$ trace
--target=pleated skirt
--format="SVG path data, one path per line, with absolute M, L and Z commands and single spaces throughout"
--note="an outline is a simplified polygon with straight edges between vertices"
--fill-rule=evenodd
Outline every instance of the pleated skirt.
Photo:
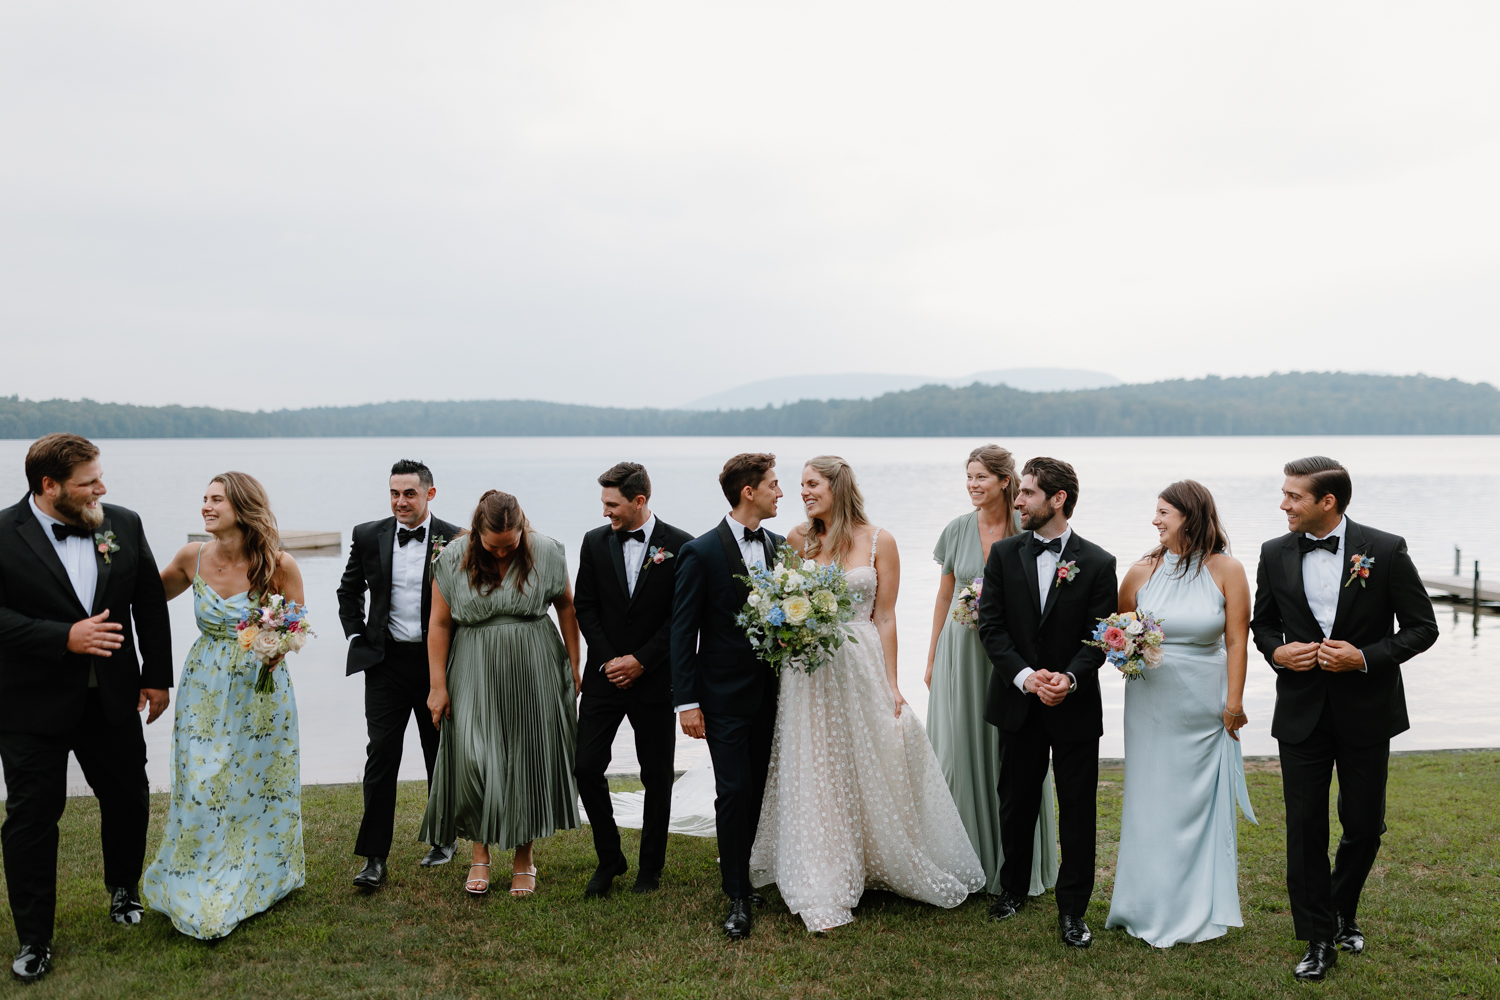
M 419 841 L 430 844 L 447 844 L 459 838 L 507 849 L 580 825 L 573 772 L 577 727 L 571 667 L 555 625 L 547 618 L 529 622 L 456 628 L 449 657 L 448 684 L 452 716 L 441 724 L 439 752 Z

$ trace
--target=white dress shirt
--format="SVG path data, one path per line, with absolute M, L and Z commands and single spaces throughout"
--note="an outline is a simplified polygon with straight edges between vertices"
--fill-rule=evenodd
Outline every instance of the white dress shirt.
M 425 565 L 432 518 L 430 513 L 418 527 L 424 529 L 424 541 L 420 542 L 413 538 L 403 547 L 397 539 L 393 539 L 392 552 L 389 628 L 392 639 L 401 642 L 420 642 L 423 638 L 421 614 Z M 396 532 L 406 527 L 397 521 Z
M 75 593 L 83 607 L 86 615 L 91 617 L 98 577 L 97 549 L 93 539 L 70 535 L 60 542 L 52 531 L 52 525 L 65 523 L 43 512 L 36 503 L 35 496 L 31 495 L 28 499 L 34 516 L 38 519 L 48 540 L 56 551 Z M 98 686 L 94 663 L 90 660 L 88 686 L 93 689 Z
M 622 544 L 622 550 L 627 582 L 627 592 L 632 598 L 643 565 L 648 544 L 654 530 L 656 519 L 652 513 L 638 530 L 642 531 L 644 540 L 638 541 L 633 538 L 625 540 Z
M 744 540 L 744 533 L 748 526 L 742 524 L 736 520 L 731 512 L 725 516 L 725 522 L 735 539 L 747 567 L 765 567 L 765 550 L 760 542 Z M 681 712 L 699 708 L 700 703 L 688 703 L 676 706 L 674 711 Z
M 1337 537 L 1339 546 L 1335 553 L 1322 549 L 1316 549 L 1302 555 L 1302 576 L 1306 600 L 1325 638 L 1330 637 L 1336 615 L 1339 597 L 1344 581 L 1344 572 L 1348 559 L 1346 542 L 1347 519 L 1342 517 L 1333 531 L 1322 537 Z M 1317 540 L 1318 536 L 1305 532 L 1307 538 Z
M 1050 592 L 1057 584 L 1056 579 L 1057 568 L 1061 558 L 1061 552 L 1066 549 L 1071 536 L 1071 525 L 1058 537 L 1061 543 L 1059 552 L 1055 553 L 1046 549 L 1037 555 L 1038 584 L 1040 596 L 1040 607 L 1045 610 Z M 1027 694 L 1024 684 L 1028 677 L 1035 672 L 1032 668 L 1023 667 L 1014 678 L 1015 687 Z

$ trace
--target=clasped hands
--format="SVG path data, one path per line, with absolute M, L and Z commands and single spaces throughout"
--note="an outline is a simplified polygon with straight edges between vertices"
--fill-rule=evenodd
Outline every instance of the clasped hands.
M 616 657 L 604 663 L 602 667 L 607 679 L 614 685 L 622 690 L 628 690 L 644 672 L 644 667 L 635 656 L 628 654 L 623 656 Z
M 1037 695 L 1044 705 L 1054 706 L 1060 703 L 1069 692 L 1073 679 L 1066 673 L 1039 669 L 1030 674 L 1023 683 L 1024 690 Z
M 1318 643 L 1288 643 L 1277 648 L 1273 655 L 1276 664 L 1294 671 L 1303 672 L 1318 668 L 1331 672 L 1362 671 L 1367 664 L 1358 646 L 1339 640 L 1326 639 Z

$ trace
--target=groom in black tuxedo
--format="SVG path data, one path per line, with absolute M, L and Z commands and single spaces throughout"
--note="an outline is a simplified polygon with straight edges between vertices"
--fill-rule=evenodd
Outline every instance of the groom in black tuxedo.
M 779 685 L 777 676 L 756 654 L 735 618 L 745 605 L 749 590 L 736 576 L 747 575 L 749 565 L 770 566 L 783 539 L 761 525 L 776 514 L 779 489 L 772 453 L 745 453 L 727 460 L 719 482 L 732 511 L 712 530 L 684 544 L 679 552 L 671 635 L 672 694 L 684 734 L 707 741 L 715 772 L 717 798 L 715 804 L 722 887 L 731 904 L 722 928 L 732 941 L 748 937 L 753 923 L 752 906 L 765 902 L 750 886 L 749 863 L 768 772 Z
M 337 592 L 340 617 L 349 644 L 346 675 L 363 672 L 368 742 L 364 786 L 364 812 L 354 851 L 366 861 L 352 883 L 369 892 L 384 885 L 392 842 L 399 770 L 408 718 L 414 713 L 430 787 L 440 737 L 426 705 L 430 684 L 426 642 L 431 604 L 431 565 L 444 546 L 465 529 L 433 516 L 429 506 L 436 493 L 431 470 L 421 462 L 401 459 L 392 468 L 389 482 L 392 517 L 356 525 L 352 533 L 350 556 Z M 425 866 L 442 865 L 451 859 L 455 844 L 434 845 L 420 863 Z M 365 591 L 370 591 L 369 614 L 365 608 Z
M 638 463 L 620 462 L 599 477 L 604 515 L 610 522 L 586 533 L 582 544 L 574 600 L 578 623 L 589 649 L 583 672 L 574 774 L 592 831 L 599 866 L 584 890 L 587 898 L 607 895 L 615 878 L 628 869 L 613 815 L 605 771 L 611 759 L 612 744 L 623 718 L 630 718 L 646 801 L 634 893 L 646 893 L 658 889 L 666 852 L 674 771 L 676 730 L 671 687 L 670 636 L 678 555 L 692 536 L 656 517 L 649 507 L 651 485 L 646 469 Z
M 994 543 L 986 562 L 978 614 L 978 631 L 993 665 L 985 717 L 999 732 L 1001 754 L 998 785 L 1003 859 L 1000 893 L 989 910 L 993 920 L 1011 918 L 1026 904 L 1031 875 L 1035 826 L 1050 754 L 1059 806 L 1061 866 L 1056 887 L 1060 933 L 1065 945 L 1084 948 L 1093 940 L 1084 918 L 1094 885 L 1099 740 L 1102 735 L 1102 707 L 1098 674 L 1105 652 L 1086 644 L 1099 620 L 1117 611 L 1116 560 L 1111 554 L 1074 533 L 1068 523 L 1078 497 L 1078 481 L 1071 464 L 1040 456 L 1025 464 L 1016 505 L 1026 532 Z
M 1262 545 L 1252 626 L 1255 643 L 1278 674 L 1272 735 L 1278 740 L 1287 818 L 1287 882 L 1296 935 L 1310 946 L 1294 970 L 1297 979 L 1324 980 L 1339 951 L 1362 952 L 1365 938 L 1355 922 L 1359 898 L 1384 833 L 1385 791 L 1391 738 L 1409 728 L 1400 664 L 1430 647 L 1439 636 L 1432 605 L 1401 537 L 1358 524 L 1343 515 L 1353 493 L 1349 473 L 1333 459 L 1314 457 L 1286 463 L 1281 505 L 1291 531 Z M 1328 859 L 1328 795 L 1335 765 L 1339 776 L 1338 814 L 1343 831 L 1331 871 Z
M 33 443 L 24 462 L 30 495 L 0 514 L 0 754 L 8 793 L 5 822 L 0 830 L 9 900 L 21 948 L 12 971 L 21 980 L 39 980 L 50 968 L 56 897 L 57 823 L 65 808 L 68 754 L 72 751 L 99 803 L 105 883 L 111 894 L 110 918 L 120 924 L 139 924 L 143 912 L 136 892 L 143 865 L 149 815 L 146 749 L 139 712 L 149 705 L 148 724 L 167 709 L 173 678 L 167 605 L 159 571 L 136 513 L 101 501 L 106 492 L 96 446 L 75 434 L 50 434 Z

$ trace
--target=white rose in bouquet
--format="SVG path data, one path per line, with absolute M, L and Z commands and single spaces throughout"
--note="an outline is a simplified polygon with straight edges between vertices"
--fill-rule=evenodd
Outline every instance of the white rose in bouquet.
M 1159 645 L 1146 645 L 1142 651 L 1142 658 L 1149 667 L 1154 668 L 1159 667 L 1163 660 L 1164 656 L 1164 652 Z
M 1144 623 L 1138 619 L 1130 622 L 1125 629 L 1126 633 L 1133 636 L 1137 636 L 1144 631 L 1145 627 Z
M 287 639 L 287 643 L 289 651 L 294 652 L 300 651 L 304 646 L 307 640 L 307 634 L 300 631 L 288 634 Z
M 259 632 L 252 641 L 250 647 L 251 651 L 264 658 L 272 658 L 280 651 L 281 637 L 275 630 L 267 629 Z
M 799 590 L 803 585 L 804 581 L 802 576 L 794 571 L 785 576 L 784 585 L 788 590 Z
M 794 595 L 782 601 L 782 607 L 787 616 L 788 622 L 794 625 L 801 625 L 813 611 L 811 602 L 805 597 L 801 595 Z

